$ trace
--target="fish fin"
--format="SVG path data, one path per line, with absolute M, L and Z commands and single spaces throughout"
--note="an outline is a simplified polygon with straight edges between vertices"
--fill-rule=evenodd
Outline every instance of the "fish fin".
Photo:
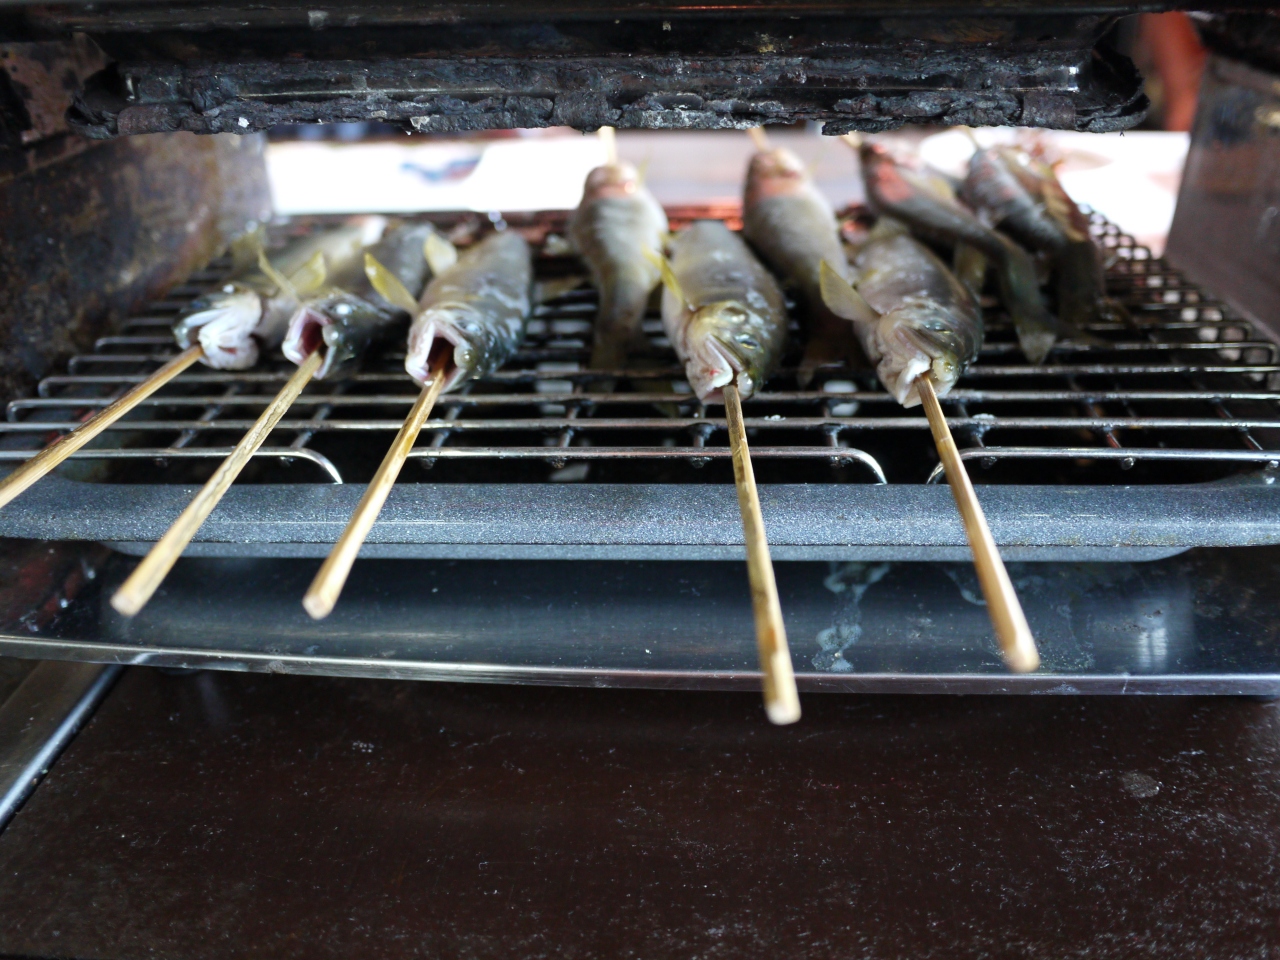
M 1108 297 L 1102 297 L 1100 301 L 1100 308 L 1103 318 L 1110 322 L 1122 323 L 1137 330 L 1138 325 L 1125 305 L 1116 299 Z
M 375 258 L 372 254 L 366 253 L 364 259 L 366 275 L 374 289 L 384 300 L 414 316 L 418 311 L 418 304 L 399 278 Z
M 293 300 L 300 300 L 297 290 L 289 280 L 271 265 L 266 256 L 264 249 L 259 248 L 257 257 L 258 267 L 277 287 L 280 291 Z
M 843 278 L 827 261 L 823 260 L 820 267 L 820 289 L 824 304 L 837 316 L 850 321 L 864 321 L 873 320 L 878 316 L 873 309 L 848 281 Z
M 458 258 L 458 252 L 455 246 L 436 232 L 431 232 L 424 243 L 424 254 L 433 276 L 438 276 L 454 265 Z
M 325 284 L 328 274 L 327 266 L 323 253 L 318 250 L 306 263 L 289 277 L 289 282 L 299 296 L 307 296 L 320 290 Z
M 988 264 L 987 257 L 977 247 L 964 243 L 957 243 L 953 252 L 953 273 L 977 300 L 981 295 L 985 282 Z
M 256 264 L 259 251 L 264 250 L 266 235 L 265 225 L 259 224 L 252 229 L 236 238 L 230 245 L 230 251 L 232 262 L 232 276 L 240 276 L 249 271 Z
M 539 304 L 544 304 L 578 288 L 588 279 L 583 275 L 571 275 L 564 277 L 540 281 L 534 283 L 534 301 Z
M 660 271 L 663 285 L 686 307 L 692 307 L 685 296 L 671 266 L 670 262 L 666 257 L 647 249 L 642 252 Z

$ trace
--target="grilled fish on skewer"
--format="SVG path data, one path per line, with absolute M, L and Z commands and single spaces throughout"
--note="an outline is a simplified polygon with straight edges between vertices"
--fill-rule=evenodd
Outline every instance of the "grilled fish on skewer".
M 902 224 L 882 217 L 855 256 L 856 289 L 836 267 L 823 261 L 821 285 L 825 302 L 835 314 L 853 322 L 867 355 L 877 366 L 877 374 L 887 390 L 907 408 L 921 404 L 916 378 L 930 373 L 939 396 L 946 396 L 967 365 L 976 359 L 983 337 L 983 316 L 973 296 L 930 250 L 910 235 Z
M 345 225 L 315 233 L 294 242 L 269 258 L 259 255 L 257 265 L 241 272 L 217 291 L 197 299 L 174 327 L 175 338 L 184 349 L 198 343 L 204 347 L 204 362 L 218 369 L 239 370 L 255 365 L 261 349 L 279 345 L 302 298 L 329 284 L 342 285 L 360 276 L 364 246 L 377 241 L 386 223 L 384 217 L 361 217 Z
M 773 270 L 799 294 L 805 305 L 807 317 L 806 346 L 798 376 L 801 388 L 808 385 L 815 369 L 824 363 L 842 360 L 861 365 L 861 352 L 849 323 L 832 313 L 821 298 L 820 265 L 825 259 L 847 282 L 852 280 L 839 236 L 839 227 L 830 205 L 814 185 L 799 158 L 785 148 L 757 151 L 750 162 L 744 194 L 744 236 Z
M 568 234 L 574 248 L 590 270 L 592 281 L 599 295 L 599 309 L 595 323 L 591 366 L 600 370 L 622 367 L 629 353 L 644 352 L 648 346 L 640 328 L 652 292 L 660 280 L 660 272 L 653 259 L 660 254 L 669 227 L 665 212 L 641 182 L 635 167 L 624 162 L 597 167 L 588 174 L 582 200 L 569 225 Z
M 1062 187 L 1051 167 L 1019 149 L 1006 146 L 984 148 L 976 146 L 961 194 L 967 203 L 989 215 L 993 223 L 1029 248 L 1047 253 L 1053 261 L 1060 315 L 1065 323 L 1076 328 L 1108 319 L 1128 319 L 1123 307 L 1106 296 L 1104 266 L 1101 253 L 1090 237 L 1088 219 Z
M 664 287 L 662 310 L 664 329 L 680 360 L 684 363 L 687 378 L 697 396 L 705 402 L 721 402 L 721 388 L 735 381 L 742 397 L 750 397 L 773 371 L 781 357 L 786 335 L 787 318 L 782 292 L 774 278 L 752 254 L 743 241 L 720 221 L 702 220 L 688 225 L 672 238 L 670 261 L 662 261 Z
M 439 256 L 431 261 L 434 276 L 421 297 L 416 318 L 410 330 L 405 369 L 414 380 L 422 385 L 432 378 L 431 363 L 437 352 L 448 351 L 443 390 L 452 390 L 466 380 L 483 376 L 497 369 L 513 355 L 523 340 L 531 306 L 532 260 L 529 245 L 517 232 L 509 230 L 492 234 L 457 257 L 456 263 L 441 270 Z M 448 243 L 435 236 L 436 246 Z
M 405 296 L 415 303 L 427 281 L 429 269 L 423 248 L 435 229 L 428 224 L 400 224 L 389 231 L 368 253 L 376 261 L 343 289 L 327 288 L 298 308 L 290 322 L 283 346 L 286 357 L 300 365 L 315 349 L 323 349 L 323 361 L 316 375 L 317 379 L 338 378 L 352 373 L 369 347 L 377 341 L 385 339 L 417 309 L 407 314 L 403 304 L 389 301 L 378 292 L 375 282 L 378 269 L 386 270 L 399 281 Z
M 1039 290 L 1034 261 L 1028 253 L 1008 238 L 989 228 L 958 203 L 946 182 L 911 169 L 899 163 L 882 148 L 865 142 L 859 150 L 868 197 L 877 211 L 902 222 L 924 240 L 948 246 L 967 243 L 989 258 L 996 270 L 1003 302 L 1015 326 L 1021 348 L 1029 361 L 1041 364 L 1064 328 L 1047 309 Z

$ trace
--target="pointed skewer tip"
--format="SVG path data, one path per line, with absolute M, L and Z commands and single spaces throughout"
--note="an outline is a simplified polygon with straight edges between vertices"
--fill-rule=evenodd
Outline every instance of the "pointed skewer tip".
M 428 379 L 341 534 L 315 576 L 302 601 L 305 610 L 314 619 L 319 620 L 328 616 L 336 605 L 360 550 L 378 517 L 406 459 L 444 386 L 448 354 L 443 354 L 431 365 Z
M 1000 554 L 937 397 L 930 374 L 924 373 L 917 378 L 916 385 L 924 409 L 971 548 L 975 568 L 1000 650 L 1007 667 L 1015 673 L 1030 673 L 1039 667 L 1040 662 L 1034 639 L 1015 589 Z
M 204 522 L 319 368 L 323 360 L 323 351 L 315 350 L 302 363 L 232 451 L 216 469 L 210 478 L 132 572 L 111 598 L 112 607 L 125 616 L 134 616 L 145 606 L 160 586 Z
M 763 126 L 755 126 L 748 129 L 748 134 L 752 140 L 757 151 L 762 152 L 767 152 L 772 149 L 770 141 L 766 132 Z

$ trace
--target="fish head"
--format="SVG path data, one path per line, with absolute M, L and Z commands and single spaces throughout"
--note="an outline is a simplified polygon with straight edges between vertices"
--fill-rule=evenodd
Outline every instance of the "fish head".
M 503 329 L 501 324 L 485 323 L 474 305 L 459 300 L 432 304 L 417 319 L 410 330 L 405 369 L 416 382 L 425 385 L 431 378 L 431 369 L 442 362 L 445 380 L 444 391 L 452 390 L 468 379 L 485 374 L 500 363 L 507 352 L 503 348 L 507 340 L 518 342 L 520 330 Z
M 860 162 L 868 196 L 876 206 L 889 210 L 895 206 L 909 202 L 916 196 L 917 189 L 908 176 L 908 172 L 886 148 L 879 144 L 864 141 L 859 149 Z
M 204 362 L 218 369 L 245 369 L 255 364 L 259 354 L 259 346 L 253 334 L 262 319 L 262 298 L 256 291 L 233 281 L 193 301 L 190 309 L 174 327 L 174 336 L 181 347 L 187 348 L 198 343 L 204 348 Z
M 767 338 L 768 324 L 764 316 L 739 301 L 729 300 L 710 303 L 696 309 L 690 318 L 685 331 L 684 348 L 686 375 L 695 393 L 703 401 L 720 402 L 721 388 L 735 381 L 743 398 L 753 395 L 763 379 L 771 345 Z
M 282 348 L 286 358 L 299 365 L 316 350 L 323 350 L 322 364 L 315 375 L 317 379 L 332 379 L 352 372 L 372 339 L 371 326 L 389 313 L 352 294 L 338 291 L 324 297 L 308 301 L 297 308 L 289 322 Z
M 770 196 L 789 195 L 806 186 L 811 181 L 808 172 L 802 160 L 792 152 L 783 148 L 757 152 L 753 155 L 748 170 L 745 192 L 745 203 L 748 207 Z
M 627 197 L 633 195 L 640 187 L 640 176 L 636 166 L 624 161 L 611 164 L 605 164 L 590 171 L 585 182 L 583 203 L 605 198 Z
M 876 332 L 881 354 L 877 371 L 883 383 L 904 406 L 911 407 L 920 403 L 915 381 L 921 374 L 930 373 L 939 397 L 948 394 L 968 364 L 976 358 L 980 345 L 971 331 L 972 324 L 957 324 L 954 311 L 930 298 L 912 296 L 881 317 Z

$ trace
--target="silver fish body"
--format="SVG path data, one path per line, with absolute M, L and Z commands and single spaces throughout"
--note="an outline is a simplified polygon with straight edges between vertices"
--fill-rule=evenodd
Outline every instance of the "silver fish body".
M 863 174 L 868 196 L 877 211 L 905 224 L 923 240 L 948 246 L 966 244 L 981 252 L 995 264 L 1002 300 L 1014 323 L 1022 350 L 1032 363 L 1042 363 L 1062 331 L 1062 326 L 1048 310 L 1038 286 L 1034 261 L 1026 251 L 1007 237 L 988 227 L 957 201 L 947 185 L 896 162 L 886 151 L 872 144 L 864 144 L 860 152 Z
M 825 259 L 845 280 L 853 280 L 840 239 L 839 226 L 831 206 L 812 181 L 799 158 L 783 149 L 757 153 L 751 161 L 744 192 L 743 235 L 777 275 L 800 296 L 805 308 L 805 353 L 800 365 L 799 378 L 803 387 L 812 379 L 813 371 L 824 363 L 844 359 L 856 364 L 863 362 L 849 323 L 833 314 L 822 301 L 820 267 Z
M 588 175 L 582 201 L 572 217 L 568 232 L 573 247 L 586 264 L 599 297 L 599 308 L 594 328 L 591 367 L 602 369 L 621 367 L 629 354 L 642 352 L 648 347 L 641 326 L 651 295 L 660 280 L 660 272 L 652 259 L 660 256 L 669 226 L 664 209 L 640 182 L 636 169 L 626 162 L 598 167 Z
M 985 211 L 997 225 L 1030 248 L 1044 252 L 1051 258 L 1055 275 L 1059 314 L 1066 325 L 1076 330 L 1092 322 L 1128 318 L 1124 308 L 1107 297 L 1105 287 L 1105 271 L 1100 251 L 1090 237 L 1088 219 L 1066 192 L 1050 166 L 1013 147 L 994 147 L 975 151 L 963 191 L 969 203 Z
M 205 351 L 203 362 L 218 369 L 239 370 L 254 366 L 262 349 L 271 349 L 281 344 L 289 324 L 300 304 L 290 292 L 281 289 L 271 277 L 255 267 L 229 280 L 220 289 L 196 299 L 174 327 L 175 340 L 185 349 L 199 342 Z M 341 285 L 354 279 L 362 270 L 362 256 L 365 245 L 378 239 L 387 221 L 381 217 L 365 217 L 331 229 L 321 230 L 293 242 L 268 258 L 272 267 L 286 278 L 294 277 L 320 253 L 326 267 L 326 282 Z
M 684 367 L 690 384 L 701 401 L 719 402 L 722 387 L 735 381 L 743 398 L 751 396 L 777 367 L 785 344 L 787 321 L 784 298 L 776 280 L 754 256 L 743 241 L 720 221 L 703 220 L 691 223 L 674 236 L 670 245 L 670 264 L 683 299 L 668 288 L 664 290 L 662 305 L 664 329 Z
M 282 346 L 285 356 L 299 365 L 317 348 L 324 351 L 322 364 L 316 374 L 316 379 L 337 379 L 354 373 L 370 347 L 389 338 L 409 317 L 402 308 L 388 302 L 375 290 L 364 270 L 343 288 L 330 287 L 295 310 Z M 391 229 L 368 252 L 397 278 L 412 297 L 419 297 L 430 273 L 424 253 L 425 241 L 435 230 L 430 224 L 402 224 Z
M 868 356 L 875 365 L 882 384 L 907 408 L 921 403 L 915 381 L 923 373 L 931 373 L 938 396 L 946 396 L 966 367 L 976 359 L 984 337 L 982 312 L 971 293 L 929 249 L 892 221 L 882 221 L 855 255 L 856 290 L 879 317 L 855 324 Z
M 445 390 L 455 389 L 464 381 L 489 374 L 504 364 L 516 351 L 523 340 L 531 308 L 532 260 L 529 244 L 514 230 L 493 233 L 461 254 L 456 263 L 431 280 L 419 301 L 420 312 L 410 328 L 405 369 L 414 380 L 423 384 L 429 379 L 431 363 L 446 351 Z
M 1053 252 L 1063 249 L 1070 239 L 1063 226 L 1047 212 L 1043 202 L 1029 191 L 1013 170 L 1005 153 L 995 149 L 977 149 L 971 159 L 968 173 L 961 188 L 961 196 L 968 205 L 987 214 L 993 224 L 1030 249 Z

